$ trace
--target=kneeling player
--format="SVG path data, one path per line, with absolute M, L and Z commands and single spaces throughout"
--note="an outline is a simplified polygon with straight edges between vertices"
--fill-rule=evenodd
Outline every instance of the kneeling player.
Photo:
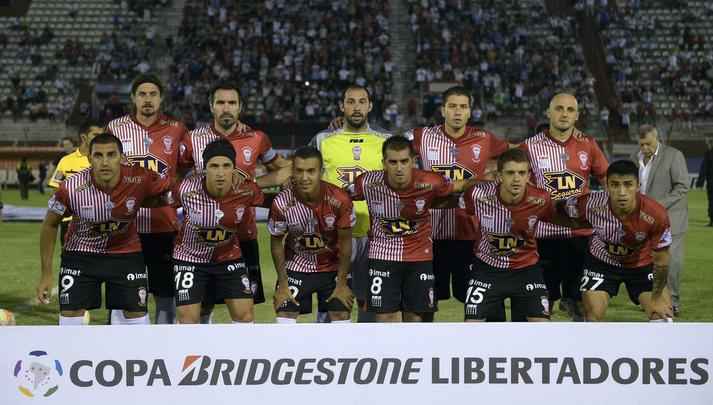
M 293 164 L 292 186 L 277 195 L 271 207 L 268 228 L 271 235 L 271 251 L 278 278 L 277 290 L 274 297 L 274 303 L 278 323 L 294 323 L 300 313 L 311 313 L 313 293 L 317 294 L 319 306 L 328 310 L 332 323 L 349 323 L 353 299 L 352 292 L 347 283 L 351 257 L 351 230 L 355 220 L 352 202 L 345 191 L 320 179 L 322 172 L 322 156 L 316 148 L 302 147 L 295 152 Z
M 586 321 L 600 321 L 604 318 L 610 297 L 617 295 L 620 284 L 625 283 L 631 301 L 642 306 L 650 320 L 664 320 L 672 317 L 671 301 L 666 286 L 669 258 L 668 249 L 672 241 L 669 219 L 665 208 L 655 201 L 639 192 L 638 168 L 632 161 L 618 161 L 611 164 L 607 171 L 607 190 L 569 199 L 564 207 L 567 215 L 573 219 L 586 220 L 594 230 L 589 246 L 589 255 L 585 263 L 581 281 Z
M 441 206 L 439 201 L 466 188 L 472 181 L 450 181 L 439 174 L 414 168 L 414 152 L 410 143 L 405 137 L 395 136 L 386 140 L 382 146 L 383 166 L 385 170 L 368 172 L 359 176 L 351 189 L 353 200 L 366 200 L 371 222 L 369 236 L 369 288 L 367 298 L 367 310 L 376 313 L 377 322 L 422 322 L 422 313 L 431 313 L 437 311 L 437 303 L 435 295 L 435 280 L 432 263 L 431 216 L 429 209 L 434 206 Z
M 177 192 L 178 201 L 184 210 L 184 221 L 173 253 L 176 300 L 179 324 L 200 323 L 201 303 L 209 287 L 217 299 L 224 300 L 234 323 L 250 323 L 254 321 L 253 304 L 253 295 L 247 267 L 241 253 L 238 232 L 243 223 L 243 216 L 250 207 L 262 204 L 264 198 L 262 193 L 254 182 L 246 180 L 237 187 L 233 187 L 233 177 L 238 175 L 235 171 L 235 150 L 228 140 L 217 140 L 207 145 L 202 155 L 205 171 L 185 179 L 181 184 Z
M 49 303 L 52 261 L 58 227 L 63 217 L 72 216 L 62 254 L 59 282 L 60 325 L 83 325 L 85 311 L 101 307 L 101 285 L 106 284 L 106 308 L 124 310 L 122 324 L 149 324 L 149 319 L 145 309 L 148 289 L 147 275 L 136 225 L 136 217 L 140 206 L 169 190 L 171 186 L 168 179 L 141 167 L 122 164 L 122 143 L 108 132 L 95 136 L 89 146 L 89 159 L 91 166 L 64 181 L 49 202 L 49 207 L 42 228 L 40 241 L 42 274 L 37 290 L 37 297 L 41 303 Z
M 471 268 L 471 277 L 468 282 L 465 305 L 465 321 L 485 321 L 491 319 L 500 319 L 504 298 L 510 298 L 512 312 L 526 314 L 528 321 L 549 321 L 549 301 L 537 250 L 537 246 L 534 232 L 539 221 L 553 222 L 555 210 L 548 193 L 528 184 L 529 164 L 527 155 L 520 149 L 510 149 L 497 158 L 498 181 L 478 184 L 465 194 L 466 210 L 475 220 L 480 234 L 478 242 L 474 246 L 474 259 Z

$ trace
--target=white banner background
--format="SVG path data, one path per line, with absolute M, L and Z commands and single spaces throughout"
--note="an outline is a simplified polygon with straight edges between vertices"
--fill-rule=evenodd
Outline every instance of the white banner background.
M 25 404 L 32 403 L 125 405 L 135 401 L 143 403 L 203 404 L 240 403 L 254 405 L 283 403 L 296 404 L 381 404 L 504 403 L 585 405 L 606 402 L 613 404 L 713 404 L 713 324 L 588 324 L 554 323 L 550 324 L 457 324 L 247 325 L 176 326 L 17 327 L 0 328 L 0 404 Z M 231 359 L 237 364 L 239 359 L 269 359 L 289 358 L 297 361 L 306 358 L 400 358 L 404 364 L 407 358 L 422 358 L 417 372 L 410 375 L 419 382 L 411 385 L 385 383 L 355 384 L 353 375 L 354 363 L 344 385 L 336 384 L 341 366 L 332 367 L 336 379 L 329 385 L 295 385 L 272 385 L 269 378 L 263 385 L 179 386 L 184 360 L 187 355 L 202 355 L 217 359 Z M 572 378 L 564 378 L 563 384 L 556 384 L 565 357 L 573 357 L 579 377 L 583 378 L 582 357 L 604 358 L 610 365 L 620 357 L 633 358 L 641 368 L 642 358 L 660 358 L 665 362 L 661 375 L 666 383 L 643 385 L 641 373 L 633 384 L 617 384 L 611 377 L 601 384 L 574 384 Z M 52 376 L 59 387 L 53 395 L 42 397 L 42 392 L 33 398 L 24 397 L 17 388 L 23 381 L 13 375 L 16 363 L 33 350 L 47 351 L 48 355 L 37 361 L 50 365 L 55 358 L 62 364 L 63 376 Z M 71 365 L 80 360 L 90 360 L 95 367 L 101 360 L 115 360 L 124 368 L 121 382 L 112 388 L 99 385 L 91 367 L 82 367 L 79 376 L 82 380 L 95 380 L 91 387 L 79 388 L 69 378 Z M 542 384 L 541 366 L 534 364 L 529 372 L 534 384 L 512 384 L 509 359 L 515 357 L 529 358 L 555 357 L 559 360 L 551 369 L 549 384 Z M 159 379 L 147 387 L 148 374 L 135 377 L 135 386 L 127 386 L 125 360 L 145 360 L 150 371 L 155 359 L 163 359 L 172 385 L 164 386 Z M 486 383 L 464 384 L 463 361 L 465 357 L 483 358 Z M 460 383 L 433 384 L 432 358 L 440 358 L 440 378 L 451 378 L 451 360 L 460 357 Z M 505 357 L 508 361 L 499 365 L 505 369 L 497 375 L 508 380 L 506 384 L 488 384 L 488 358 Z M 686 381 L 684 385 L 669 385 L 669 358 L 686 358 L 677 377 Z M 702 380 L 701 373 L 692 371 L 691 362 L 696 357 L 707 381 L 702 385 L 691 385 L 689 380 Z M 316 371 L 304 378 L 312 381 L 320 373 Z M 622 377 L 629 377 L 629 367 L 624 366 Z M 114 374 L 109 370 L 104 377 L 110 380 Z

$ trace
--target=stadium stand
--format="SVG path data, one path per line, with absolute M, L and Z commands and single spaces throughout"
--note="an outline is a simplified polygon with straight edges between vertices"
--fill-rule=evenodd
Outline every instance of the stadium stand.
M 175 46 L 169 84 L 169 110 L 179 111 L 186 122 L 206 122 L 209 118 L 207 92 L 213 82 L 219 79 L 231 79 L 240 83 L 246 103 L 243 116 L 257 123 L 329 120 L 337 115 L 337 102 L 346 83 L 356 82 L 370 85 L 375 103 L 373 116 L 378 116 L 390 104 L 392 87 L 389 24 L 389 1 L 314 0 L 303 2 L 290 2 L 283 0 L 270 0 L 255 3 L 212 0 L 191 0 L 186 3 L 184 22 Z

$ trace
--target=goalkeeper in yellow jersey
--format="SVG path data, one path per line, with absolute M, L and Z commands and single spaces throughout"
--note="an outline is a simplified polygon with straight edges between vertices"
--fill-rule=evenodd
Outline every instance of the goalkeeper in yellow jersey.
M 323 155 L 323 180 L 341 187 L 345 187 L 353 183 L 357 176 L 366 171 L 382 169 L 382 144 L 391 134 L 369 127 L 368 118 L 372 105 L 367 88 L 357 85 L 351 85 L 344 90 L 340 108 L 343 114 L 343 127 L 322 131 L 311 140 L 310 145 L 316 147 Z M 368 285 L 368 245 L 367 232 L 369 228 L 369 215 L 365 201 L 355 201 L 353 207 L 358 221 L 352 230 L 352 255 L 351 272 L 352 288 L 359 305 L 358 322 L 373 322 L 374 315 L 366 312 L 365 303 Z M 326 309 L 319 308 L 318 322 L 328 322 Z M 301 310 L 309 312 L 308 307 Z

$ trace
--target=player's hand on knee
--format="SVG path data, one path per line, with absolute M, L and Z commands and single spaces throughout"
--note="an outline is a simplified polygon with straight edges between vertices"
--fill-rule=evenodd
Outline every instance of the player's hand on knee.
M 664 319 L 673 317 L 673 312 L 672 305 L 669 298 L 668 300 L 664 294 L 657 297 L 652 297 L 650 305 L 651 305 L 651 319 Z
M 351 311 L 353 305 L 354 297 L 352 292 L 350 288 L 346 284 L 342 285 L 338 284 L 335 288 L 333 292 L 330 296 L 326 301 L 329 302 L 334 299 L 336 299 L 342 303 L 346 307 L 348 311 Z
M 50 303 L 52 279 L 51 277 L 42 277 L 40 280 L 36 289 L 36 297 L 40 304 L 48 304 Z
M 300 305 L 295 299 L 287 286 L 280 284 L 277 289 L 273 298 L 273 303 L 275 311 L 278 311 L 280 307 L 289 302 L 291 302 L 298 306 Z

